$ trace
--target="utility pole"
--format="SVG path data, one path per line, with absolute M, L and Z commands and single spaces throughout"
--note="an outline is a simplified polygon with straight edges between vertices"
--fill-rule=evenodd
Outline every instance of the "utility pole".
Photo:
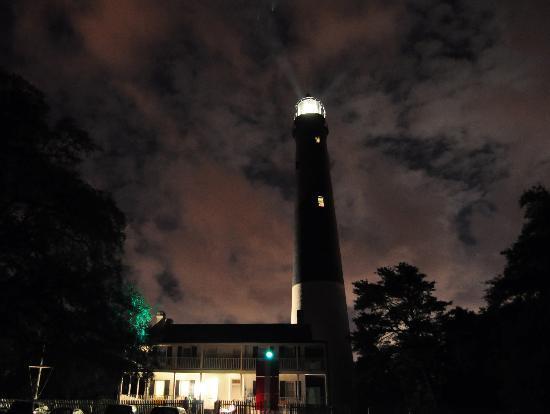
M 42 377 L 42 371 L 45 369 L 53 369 L 53 367 L 44 365 L 44 361 L 45 345 L 44 345 L 42 350 L 42 354 L 40 362 L 40 365 L 31 365 L 29 366 L 29 370 L 36 369 L 38 370 L 37 378 L 34 392 L 33 396 L 33 400 L 37 400 L 40 394 L 40 384 Z M 32 385 L 32 376 L 31 378 L 31 387 Z

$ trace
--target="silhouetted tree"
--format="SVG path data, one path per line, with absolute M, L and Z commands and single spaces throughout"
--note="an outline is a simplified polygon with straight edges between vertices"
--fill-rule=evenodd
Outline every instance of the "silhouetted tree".
M 503 254 L 506 258 L 506 265 L 502 274 L 489 281 L 489 287 L 486 294 L 488 305 L 485 315 L 493 322 L 493 329 L 498 338 L 494 351 L 497 356 L 493 368 L 501 399 L 511 412 L 547 412 L 550 402 L 545 379 L 550 368 L 550 343 L 549 339 L 550 315 L 549 287 L 550 283 L 550 194 L 543 186 L 535 186 L 524 193 L 520 199 L 520 205 L 525 211 L 525 220 L 519 237 Z
M 511 247 L 502 252 L 506 259 L 506 265 L 503 273 L 488 282 L 489 286 L 486 296 L 490 309 L 502 308 L 508 305 L 527 303 L 533 304 L 537 303 L 548 306 L 549 302 L 550 282 L 550 257 L 549 253 L 550 239 L 550 194 L 543 186 L 535 186 L 524 193 L 520 199 L 520 206 L 525 209 L 525 220 L 520 235 Z
M 358 353 L 358 382 L 365 399 L 361 404 L 366 405 L 382 404 L 386 405 L 404 402 L 410 408 L 427 412 L 435 409 L 436 403 L 434 389 L 438 380 L 434 377 L 437 369 L 433 356 L 437 351 L 440 337 L 441 319 L 448 303 L 439 300 L 433 295 L 435 282 L 425 281 L 426 276 L 415 267 L 405 263 L 401 263 L 394 267 L 384 267 L 376 270 L 380 280 L 374 283 L 364 280 L 354 282 L 354 292 L 357 296 L 354 307 L 357 313 L 354 319 L 357 329 L 352 335 L 354 348 Z M 400 391 L 396 393 L 396 383 Z
M 440 381 L 436 392 L 440 403 L 441 412 L 458 413 L 464 412 L 485 414 L 501 412 L 502 407 L 499 403 L 493 369 L 495 361 L 495 348 L 498 338 L 493 332 L 491 319 L 486 315 L 457 307 L 447 312 L 442 319 L 439 349 L 432 357 L 438 361 L 438 377 Z
M 138 293 L 125 281 L 122 261 L 125 219 L 108 194 L 93 188 L 81 178 L 78 169 L 79 163 L 94 147 L 88 135 L 67 118 L 51 124 L 43 94 L 20 77 L 0 72 L 0 246 L 0 313 L 2 317 L 2 332 L 0 336 L 0 388 L 5 395 L 24 397 L 29 394 L 28 365 L 38 363 L 44 345 L 46 361 L 55 367 L 45 392 L 59 396 L 87 396 L 113 394 L 123 370 L 132 370 L 148 309 Z

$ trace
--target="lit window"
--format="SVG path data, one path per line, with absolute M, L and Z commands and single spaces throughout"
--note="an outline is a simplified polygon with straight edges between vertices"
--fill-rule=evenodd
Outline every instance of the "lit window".
M 321 141 L 321 138 L 318 136 L 315 137 L 315 141 L 318 145 Z
M 154 395 L 157 396 L 164 396 L 165 390 L 165 381 L 163 380 L 155 380 L 154 385 Z
M 324 207 L 325 205 L 324 201 L 324 197 L 322 196 L 318 196 L 317 198 L 317 202 L 319 207 Z

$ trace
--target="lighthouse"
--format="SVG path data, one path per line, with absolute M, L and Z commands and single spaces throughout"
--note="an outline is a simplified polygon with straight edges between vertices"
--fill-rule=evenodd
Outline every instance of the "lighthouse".
M 297 192 L 295 208 L 295 255 L 292 288 L 292 300 L 291 323 L 309 325 L 312 333 L 313 339 L 326 342 L 327 352 L 329 403 L 337 407 L 347 407 L 351 392 L 352 358 L 349 327 L 338 235 L 336 218 L 330 173 L 330 163 L 327 145 L 328 131 L 325 108 L 320 100 L 308 96 L 298 101 L 295 107 L 293 134 L 296 145 L 296 172 Z

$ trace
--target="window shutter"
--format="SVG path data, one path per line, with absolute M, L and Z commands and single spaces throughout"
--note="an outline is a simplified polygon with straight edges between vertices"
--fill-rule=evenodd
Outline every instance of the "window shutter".
M 280 381 L 279 393 L 282 398 L 286 397 L 286 381 Z

